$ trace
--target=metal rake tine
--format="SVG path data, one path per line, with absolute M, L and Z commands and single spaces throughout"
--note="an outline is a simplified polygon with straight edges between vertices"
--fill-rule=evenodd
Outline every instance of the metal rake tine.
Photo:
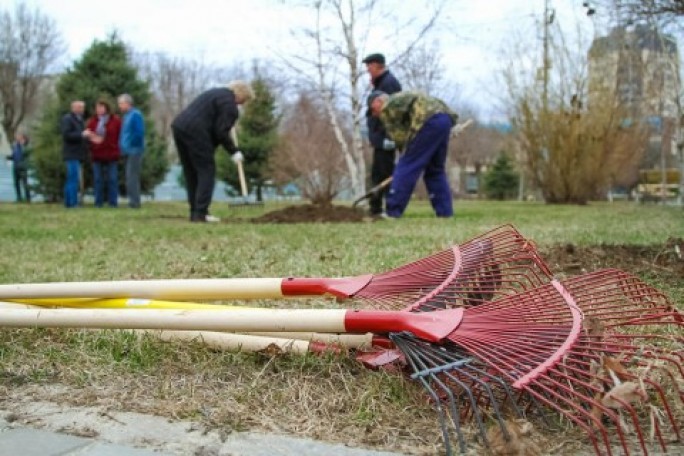
M 482 407 L 491 406 L 496 420 L 506 441 L 510 441 L 511 437 L 505 423 L 498 399 L 485 379 L 492 381 L 503 389 L 505 398 L 512 404 L 514 412 L 520 417 L 524 416 L 513 399 L 513 394 L 505 383 L 500 379 L 475 367 L 477 360 L 464 354 L 459 355 L 453 347 L 437 347 L 419 340 L 409 333 L 391 334 L 390 337 L 405 355 L 413 371 L 411 378 L 420 382 L 434 400 L 445 402 L 450 410 L 462 454 L 467 450 L 461 430 L 460 413 L 456 404 L 454 386 L 459 386 L 459 393 L 467 396 L 471 411 L 476 422 L 480 435 L 485 446 L 490 446 L 482 415 Z M 449 445 L 448 431 L 442 421 L 441 424 L 445 446 Z M 478 395 L 484 394 L 487 398 L 484 406 L 475 396 L 475 390 Z M 444 394 L 435 393 L 435 386 Z M 437 404 L 438 411 L 442 413 L 441 405 Z
M 460 445 L 460 449 L 463 454 L 467 450 L 460 427 L 460 413 L 456 406 L 456 402 L 453 391 L 436 375 L 444 370 L 442 366 L 428 367 L 424 365 L 423 370 L 414 372 L 411 376 L 412 379 L 419 378 L 423 380 L 427 374 L 430 377 L 433 383 L 438 385 L 443 393 L 447 395 L 449 408 L 451 412 L 452 420 L 457 430 Z M 471 410 L 477 411 L 476 420 L 485 444 L 487 443 L 486 435 L 481 416 L 477 407 L 477 403 L 470 389 L 462 382 L 454 378 L 453 381 L 460 386 L 462 391 L 467 395 L 471 406 Z M 457 368 L 469 362 L 468 357 L 460 360 L 449 363 L 453 368 Z
M 475 383 L 484 390 L 485 394 L 489 398 L 488 402 L 492 407 L 506 437 L 510 437 L 507 430 L 503 427 L 503 419 L 498 402 L 490 386 L 478 376 L 469 372 L 472 371 L 498 384 L 504 391 L 504 396 L 509 400 L 511 405 L 518 416 L 522 418 L 523 414 L 512 399 L 512 393 L 506 384 L 499 378 L 478 369 L 473 365 L 477 360 L 464 354 L 462 359 L 449 359 L 450 354 L 445 351 L 439 351 L 431 347 L 425 347 L 423 353 L 424 357 L 430 358 L 435 366 L 431 375 L 441 374 L 446 376 L 452 381 L 460 385 L 469 397 L 472 411 L 475 416 L 485 442 L 487 441 L 486 434 L 484 430 L 482 417 L 478 403 L 468 386 L 449 371 L 457 370 L 459 374 L 467 378 Z M 411 336 L 415 345 L 422 343 L 414 339 L 412 335 Z M 416 373 L 412 374 L 412 378 L 420 373 Z M 467 358 L 468 363 L 461 363 Z
M 442 407 L 442 402 L 437 394 L 426 379 L 422 376 L 418 376 L 413 380 L 417 379 L 428 393 L 434 403 L 438 413 L 441 432 L 445 447 L 446 454 L 449 456 L 452 454 L 451 448 L 451 444 L 447 427 L 445 413 Z M 417 365 L 417 357 L 412 355 L 413 353 L 411 348 L 403 345 L 400 341 L 394 341 L 406 357 L 408 363 L 415 372 L 421 370 Z M 456 418 L 455 426 L 457 431 L 457 436 L 461 453 L 465 453 L 465 442 L 459 426 L 458 418 Z M 458 414 L 452 414 L 452 420 L 454 416 L 458 417 Z

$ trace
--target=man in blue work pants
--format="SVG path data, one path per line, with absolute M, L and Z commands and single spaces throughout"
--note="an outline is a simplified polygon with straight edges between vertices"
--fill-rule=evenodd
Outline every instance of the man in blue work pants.
M 452 196 L 446 173 L 446 159 L 451 132 L 459 117 L 442 100 L 417 92 L 400 92 L 390 95 L 374 90 L 369 97 L 369 105 L 373 116 L 379 117 L 389 137 L 396 145 L 397 149 L 404 151 L 397 162 L 386 204 L 388 217 L 400 218 L 407 206 L 421 172 L 427 188 L 433 209 L 438 217 L 453 217 Z
M 407 206 L 422 171 L 423 179 L 427 188 L 431 204 L 438 217 L 453 217 L 453 209 L 451 192 L 446 173 L 445 166 L 448 148 L 450 132 L 453 125 L 452 119 L 448 114 L 439 113 L 430 117 L 412 140 L 408 143 L 405 153 L 401 155 L 396 165 L 393 175 L 393 179 L 387 201 L 387 216 L 400 218 Z

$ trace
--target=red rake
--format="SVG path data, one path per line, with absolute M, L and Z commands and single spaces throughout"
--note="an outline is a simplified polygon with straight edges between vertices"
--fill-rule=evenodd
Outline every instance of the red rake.
M 683 413 L 672 402 L 684 403 L 683 337 L 684 317 L 674 309 L 665 296 L 627 273 L 615 270 L 604 270 L 544 286 L 467 310 L 459 327 L 448 338 L 449 342 L 441 347 L 425 343 L 408 334 L 395 334 L 389 336 L 402 351 L 414 373 L 412 377 L 422 384 L 436 403 L 448 454 L 450 446 L 446 416 L 448 412 L 462 452 L 466 452 L 466 439 L 459 424 L 466 419 L 474 419 L 485 445 L 505 452 L 522 446 L 520 434 L 512 432 L 507 416 L 519 417 L 530 416 L 542 405 L 555 411 L 587 434 L 597 454 L 641 452 L 648 455 L 650 441 L 666 452 L 668 440 L 681 441 L 680 425 Z M 485 433 L 486 414 L 490 416 L 499 427 Z
M 209 279 L 89 282 L 0 285 L 0 299 L 55 298 L 125 298 L 129 297 L 168 300 L 274 299 L 288 297 L 332 295 L 341 300 L 352 300 L 365 308 L 400 310 L 410 306 L 415 310 L 434 310 L 430 301 L 433 295 L 449 295 L 451 307 L 474 305 L 534 287 L 549 281 L 551 273 L 539 256 L 533 244 L 527 240 L 512 226 L 505 225 L 462 244 L 384 273 L 342 278 L 299 278 Z
M 677 422 L 658 373 L 665 379 L 670 378 L 681 399 L 677 383 L 684 377 L 681 365 L 681 335 L 668 327 L 676 324 L 681 331 L 682 317 L 662 300 L 662 295 L 626 275 L 608 271 L 565 282 L 569 292 L 558 281 L 494 301 L 483 300 L 480 304 L 453 310 L 454 299 L 449 289 L 413 306 L 413 311 L 277 310 L 184 311 L 76 310 L 9 310 L 0 314 L 0 326 L 153 328 L 194 330 L 347 332 L 389 334 L 416 368 L 415 378 L 420 380 L 439 404 L 448 397 L 448 407 L 463 451 L 466 444 L 460 429 L 460 417 L 475 417 L 483 430 L 486 413 L 493 409 L 505 442 L 515 439 L 504 418 L 512 408 L 517 416 L 526 416 L 536 403 L 551 408 L 579 426 L 588 434 L 597 452 L 601 444 L 610 452 L 609 427 L 614 428 L 625 451 L 629 448 L 618 409 L 629 410 L 637 431 L 640 447 L 647 448 L 639 415 L 632 406 L 633 397 L 646 396 L 648 390 L 662 406 L 664 418 L 652 411 L 653 433 L 664 448 L 663 427 L 669 426 L 674 436 L 680 438 Z M 632 330 L 643 328 L 645 322 L 669 330 L 654 338 Z M 637 307 L 621 319 L 614 308 L 617 297 Z M 625 401 L 612 387 L 605 391 L 614 377 L 631 388 Z M 589 327 L 589 317 L 608 321 L 608 329 Z M 498 269 L 485 271 L 499 287 L 504 283 Z M 468 396 L 464 413 L 457 413 L 459 398 Z M 587 326 L 582 324 L 583 314 L 578 306 L 586 306 Z M 609 362 L 627 366 L 623 369 L 605 367 Z M 677 344 L 678 351 L 670 350 L 666 343 Z M 490 291 L 479 280 L 478 290 Z M 446 363 L 435 362 L 436 352 Z M 409 342 L 414 343 L 414 350 L 405 349 Z M 495 440 L 484 435 L 485 443 Z M 571 293 L 579 295 L 577 303 Z

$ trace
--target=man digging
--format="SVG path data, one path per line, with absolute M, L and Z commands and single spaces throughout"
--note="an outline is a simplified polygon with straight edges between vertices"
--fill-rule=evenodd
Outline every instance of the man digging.
M 403 151 L 393 172 L 393 178 L 387 199 L 387 216 L 395 218 L 402 217 L 418 179 L 422 173 L 432 207 L 438 217 L 453 217 L 453 208 L 451 191 L 445 169 L 449 140 L 452 128 L 456 125 L 458 117 L 443 101 L 417 92 L 401 92 L 391 95 L 378 91 L 373 91 L 369 97 L 370 108 L 374 116 L 379 117 L 388 135 L 395 143 L 398 150 Z

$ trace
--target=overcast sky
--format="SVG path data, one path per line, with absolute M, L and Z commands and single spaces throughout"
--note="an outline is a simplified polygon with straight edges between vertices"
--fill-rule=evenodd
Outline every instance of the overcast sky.
M 48 0 L 25 0 L 30 5 L 37 6 L 56 21 L 68 46 L 67 64 L 77 58 L 96 39 L 101 39 L 114 29 L 137 51 L 161 51 L 175 56 L 198 59 L 226 67 L 256 59 L 271 61 L 284 53 L 296 51 L 310 52 L 291 36 L 291 31 L 311 27 L 313 17 L 309 9 L 301 7 L 302 1 L 274 0 L 120 0 L 113 1 Z M 493 87 L 502 48 L 515 32 L 527 37 L 531 46 L 537 46 L 541 36 L 539 26 L 543 10 L 544 0 L 447 0 L 439 25 L 432 37 L 438 41 L 442 51 L 446 77 L 459 92 L 458 98 L 479 107 L 488 116 L 489 97 L 498 90 Z M 580 0 L 551 0 L 558 20 L 569 24 L 586 21 L 585 27 L 590 27 Z M 430 1 L 407 1 L 379 0 L 386 5 L 400 5 L 392 9 L 398 20 L 414 18 L 419 22 L 426 14 Z M 379 31 L 369 35 L 364 52 L 383 52 L 391 59 L 396 41 Z

